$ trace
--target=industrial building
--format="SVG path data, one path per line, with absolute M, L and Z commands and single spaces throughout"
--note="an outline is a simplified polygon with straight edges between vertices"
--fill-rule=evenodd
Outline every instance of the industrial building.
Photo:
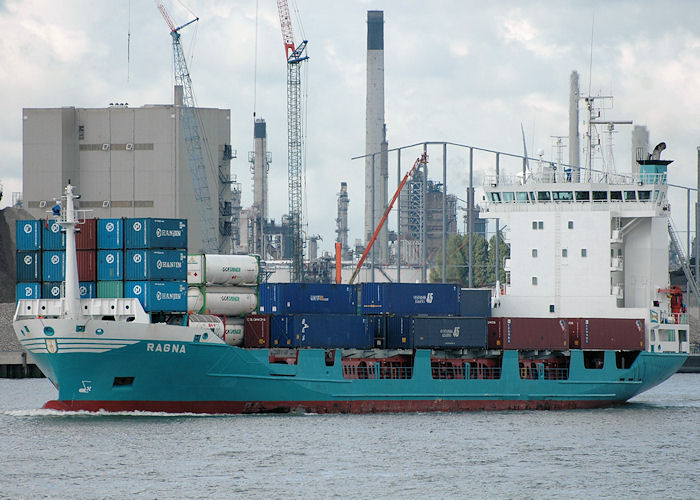
M 127 104 L 111 104 L 105 108 L 24 108 L 23 113 L 23 206 L 36 218 L 44 217 L 69 180 L 76 186 L 81 196 L 79 209 L 91 210 L 90 216 L 102 218 L 115 217 L 172 217 L 189 219 L 188 248 L 190 252 L 201 252 L 202 240 L 188 154 L 186 150 L 179 105 L 148 105 L 130 108 Z M 235 154 L 230 145 L 230 109 L 199 108 L 197 112 L 201 125 L 204 160 L 212 212 L 217 222 L 219 252 L 230 253 L 232 249 L 232 199 L 230 161 Z M 175 87 L 175 102 L 182 103 L 181 88 Z

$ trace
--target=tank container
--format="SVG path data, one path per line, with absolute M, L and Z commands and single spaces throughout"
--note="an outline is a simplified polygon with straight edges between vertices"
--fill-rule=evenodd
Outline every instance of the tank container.
M 124 246 L 124 223 L 122 218 L 105 218 L 97 220 L 97 248 L 106 250 L 109 249 L 122 249 Z
M 256 257 L 247 255 L 224 255 L 208 254 L 203 257 L 205 269 L 204 277 L 206 283 L 229 285 L 248 284 L 257 284 L 259 273 L 258 259 Z
M 130 249 L 125 252 L 124 274 L 126 280 L 186 280 L 187 276 L 187 254 L 185 250 L 162 250 L 140 249 Z
M 33 251 L 18 251 L 16 254 L 16 278 L 18 282 L 26 282 L 41 281 L 42 277 L 41 266 L 41 251 L 31 250 Z
M 123 250 L 113 249 L 107 250 L 97 250 L 97 277 L 98 281 L 123 280 Z
M 216 335 L 220 338 L 224 339 L 224 323 L 218 316 L 212 315 L 208 315 L 190 314 L 188 317 L 188 325 L 191 327 L 195 327 L 203 331 L 208 331 Z
M 270 346 L 270 328 L 271 316 L 269 315 L 251 314 L 244 317 L 244 333 L 243 346 L 247 348 L 265 348 Z
M 265 283 L 260 285 L 260 312 L 271 314 L 357 314 L 357 290 L 355 286 L 344 284 L 294 283 Z
M 146 312 L 185 312 L 187 309 L 187 286 L 185 281 L 126 281 L 124 284 L 124 294 L 126 298 L 138 298 Z
M 124 223 L 125 241 L 126 248 L 171 248 L 175 249 L 187 247 L 187 223 L 185 219 L 130 218 L 126 218 Z
M 188 284 L 199 285 L 205 283 L 204 264 L 204 255 L 200 254 L 191 254 L 187 256 L 187 280 Z
M 91 219 L 85 219 L 84 222 L 78 225 L 75 238 L 76 240 L 76 249 L 81 250 L 93 250 L 97 248 L 97 219 L 93 218 Z
M 77 250 L 78 275 L 80 281 L 91 282 L 96 281 L 97 277 L 97 273 L 96 250 Z
M 458 317 L 414 317 L 409 319 L 409 324 L 413 331 L 413 343 L 415 348 L 487 348 L 487 331 L 486 318 Z
M 98 281 L 96 284 L 96 292 L 98 298 L 124 298 L 124 281 Z
M 192 312 L 232 316 L 247 314 L 255 311 L 257 304 L 257 298 L 254 288 L 242 287 L 189 287 L 187 294 L 187 309 Z
M 59 250 L 50 250 L 42 252 L 42 273 L 43 281 L 49 282 L 54 281 L 63 281 L 65 278 L 65 251 Z
M 460 316 L 469 317 L 483 318 L 491 316 L 491 289 L 474 289 L 462 288 L 460 292 Z
M 577 324 L 577 328 L 571 328 L 569 332 L 571 348 L 575 348 L 595 350 L 645 350 L 645 328 L 644 319 L 602 318 L 583 318 L 574 320 Z
M 18 220 L 15 222 L 16 250 L 22 251 L 41 250 L 42 220 Z
M 65 250 L 65 233 L 59 223 L 52 219 L 45 219 L 41 221 L 42 223 L 42 248 L 44 251 L 51 250 Z
M 361 287 L 361 306 L 362 314 L 435 315 L 445 316 L 450 315 L 460 315 L 460 289 L 459 285 L 431 283 L 425 284 L 401 283 L 363 283 Z
M 38 282 L 21 282 L 16 284 L 16 300 L 25 299 L 37 299 L 41 298 L 41 284 Z
M 374 347 L 374 333 L 363 316 L 340 314 L 302 314 L 293 316 L 293 347 L 328 348 L 341 348 L 370 349 Z
M 228 316 L 224 318 L 224 339 L 227 344 L 233 346 L 242 346 L 244 337 L 244 326 L 245 320 L 241 317 L 230 317 Z

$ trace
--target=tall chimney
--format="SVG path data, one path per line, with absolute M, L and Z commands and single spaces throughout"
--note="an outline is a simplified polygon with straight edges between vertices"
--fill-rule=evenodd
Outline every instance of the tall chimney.
M 365 161 L 365 220 L 364 229 L 365 243 L 369 242 L 377 225 L 381 219 L 388 202 L 388 163 L 386 151 L 388 147 L 385 136 L 384 107 L 384 60 L 383 11 L 367 11 L 367 85 L 366 108 L 366 154 L 375 156 L 368 156 Z M 375 243 L 374 254 L 377 262 L 386 262 L 388 257 L 388 234 L 386 226 L 381 230 Z

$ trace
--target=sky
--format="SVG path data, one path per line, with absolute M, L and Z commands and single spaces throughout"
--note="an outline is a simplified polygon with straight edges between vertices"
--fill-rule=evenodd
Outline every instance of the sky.
M 569 76 L 576 69 L 583 94 L 615 96 L 601 115 L 606 120 L 630 120 L 649 129 L 651 147 L 664 140 L 668 146 L 662 157 L 675 160 L 669 168 L 669 183 L 697 187 L 698 149 L 700 142 L 700 32 L 696 28 L 700 5 L 696 0 L 644 1 L 497 1 L 447 0 L 428 2 L 417 0 L 289 0 L 297 42 L 307 38 L 309 59 L 304 74 L 307 96 L 305 221 L 308 233 L 321 235 L 320 250 L 332 250 L 340 182 L 348 182 L 350 242 L 362 236 L 365 163 L 350 158 L 365 154 L 366 10 L 383 10 L 385 23 L 385 115 L 389 148 L 430 141 L 446 141 L 516 154 L 523 153 L 522 128 L 530 157 L 542 151 L 546 160 L 557 159 L 552 137 L 568 134 Z M 22 107 L 105 107 L 111 102 L 128 102 L 130 106 L 172 103 L 172 46 L 168 28 L 152 0 L 0 0 L 0 172 L 5 194 L 0 207 L 6 206 L 22 184 Z M 253 113 L 267 121 L 272 219 L 288 212 L 287 190 L 286 65 L 276 4 L 273 0 L 182 0 L 168 0 L 163 2 L 178 26 L 197 16 L 199 21 L 181 31 L 198 106 L 231 109 L 231 145 L 238 153 L 231 170 L 241 184 L 244 207 L 252 202 L 252 185 L 247 158 L 253 147 Z M 468 152 L 463 148 L 447 149 L 447 190 L 466 200 Z M 630 125 L 618 125 L 614 137 L 614 164 L 618 172 L 630 171 Z M 686 191 L 671 190 L 672 214 L 678 229 L 685 229 Z M 493 168 L 493 160 L 476 155 L 474 180 L 478 185 Z M 431 172 L 442 172 L 442 150 L 429 147 Z M 421 152 L 416 148 L 402 153 L 402 174 Z M 390 197 L 396 185 L 396 158 L 389 159 Z

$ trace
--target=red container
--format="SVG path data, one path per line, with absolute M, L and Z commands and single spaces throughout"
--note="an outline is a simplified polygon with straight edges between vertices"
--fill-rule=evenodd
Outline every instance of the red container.
M 267 348 L 270 344 L 270 315 L 245 315 L 243 347 L 247 348 Z
M 491 318 L 497 323 L 488 325 L 488 345 L 493 348 L 518 349 L 560 350 L 569 348 L 569 330 L 567 321 L 559 318 Z
M 97 219 L 85 219 L 84 223 L 76 226 L 79 232 L 76 232 L 76 248 L 79 250 L 92 250 L 96 249 Z
M 573 348 L 597 350 L 645 350 L 645 328 L 644 319 L 581 318 L 577 320 L 569 320 L 576 322 L 578 327 L 576 331 L 570 330 L 570 341 Z
M 77 250 L 78 273 L 79 281 L 96 281 L 96 250 Z

